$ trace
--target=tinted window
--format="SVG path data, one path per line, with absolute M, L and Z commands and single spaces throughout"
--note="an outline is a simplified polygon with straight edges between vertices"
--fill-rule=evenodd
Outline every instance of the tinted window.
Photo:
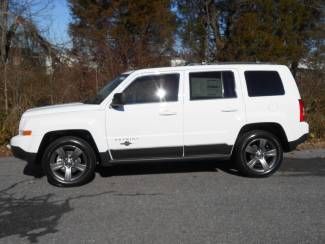
M 190 99 L 193 100 L 204 99 L 227 98 L 232 98 L 236 97 L 234 76 L 232 71 L 223 71 L 221 72 L 210 72 L 190 73 Z
M 284 90 L 282 82 L 278 72 L 274 71 L 246 71 L 245 73 L 245 77 L 247 86 L 248 94 L 250 97 L 261 96 L 267 96 L 282 95 L 284 94 Z
M 131 85 L 124 91 L 125 96 L 124 96 L 126 104 L 147 103 L 163 102 L 168 101 L 177 101 L 178 97 L 179 78 L 179 74 L 165 74 L 167 75 L 144 76 L 140 77 L 133 81 Z

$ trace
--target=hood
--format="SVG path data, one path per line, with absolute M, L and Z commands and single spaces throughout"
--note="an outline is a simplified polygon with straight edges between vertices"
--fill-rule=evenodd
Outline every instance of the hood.
M 40 107 L 29 109 L 24 113 L 24 116 L 33 116 L 38 115 L 53 114 L 57 113 L 74 112 L 82 111 L 97 110 L 99 109 L 99 105 L 90 104 L 76 103 L 69 103 L 67 104 L 53 105 Z

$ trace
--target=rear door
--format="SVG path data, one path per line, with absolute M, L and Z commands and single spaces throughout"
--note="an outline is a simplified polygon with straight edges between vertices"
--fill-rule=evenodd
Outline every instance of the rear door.
M 237 71 L 233 69 L 223 69 L 217 70 L 212 70 L 197 72 L 186 72 L 184 107 L 184 152 L 185 156 L 216 155 L 226 155 L 230 154 L 239 131 L 244 122 L 244 105 L 242 101 L 242 97 L 238 75 Z

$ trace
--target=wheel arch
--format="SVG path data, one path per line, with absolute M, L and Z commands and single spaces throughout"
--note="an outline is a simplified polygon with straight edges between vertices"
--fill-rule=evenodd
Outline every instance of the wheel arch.
M 271 122 L 265 122 L 261 123 L 252 123 L 244 125 L 240 130 L 237 136 L 236 142 L 235 145 L 236 145 L 241 135 L 249 131 L 256 130 L 261 130 L 266 131 L 273 134 L 274 135 L 279 139 L 284 151 L 284 152 L 288 152 L 290 149 L 289 144 L 286 133 L 285 132 L 283 128 L 279 123 Z
M 37 163 L 40 163 L 43 154 L 46 148 L 49 144 L 50 143 L 57 139 L 61 137 L 68 136 L 72 136 L 81 138 L 88 142 L 93 149 L 95 153 L 97 162 L 98 161 L 100 161 L 99 151 L 92 135 L 88 130 L 78 129 L 75 129 L 71 130 L 59 130 L 47 132 L 43 137 L 42 139 L 37 153 L 36 160 Z

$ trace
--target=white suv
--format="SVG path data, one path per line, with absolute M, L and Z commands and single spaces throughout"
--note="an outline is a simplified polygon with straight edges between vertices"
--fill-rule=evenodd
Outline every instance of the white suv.
M 30 161 L 41 162 L 50 183 L 62 186 L 73 186 L 85 183 L 93 177 L 96 164 L 107 165 L 132 161 L 205 158 L 232 158 L 241 173 L 248 176 L 259 177 L 271 175 L 279 168 L 283 158 L 283 152 L 292 150 L 307 138 L 309 127 L 304 120 L 304 110 L 302 101 L 294 79 L 289 69 L 282 65 L 256 64 L 219 64 L 217 65 L 206 65 L 142 69 L 122 74 L 108 84 L 92 99 L 85 102 L 36 108 L 28 110 L 22 116 L 19 127 L 19 135 L 12 138 L 10 142 L 13 154 L 17 157 Z

